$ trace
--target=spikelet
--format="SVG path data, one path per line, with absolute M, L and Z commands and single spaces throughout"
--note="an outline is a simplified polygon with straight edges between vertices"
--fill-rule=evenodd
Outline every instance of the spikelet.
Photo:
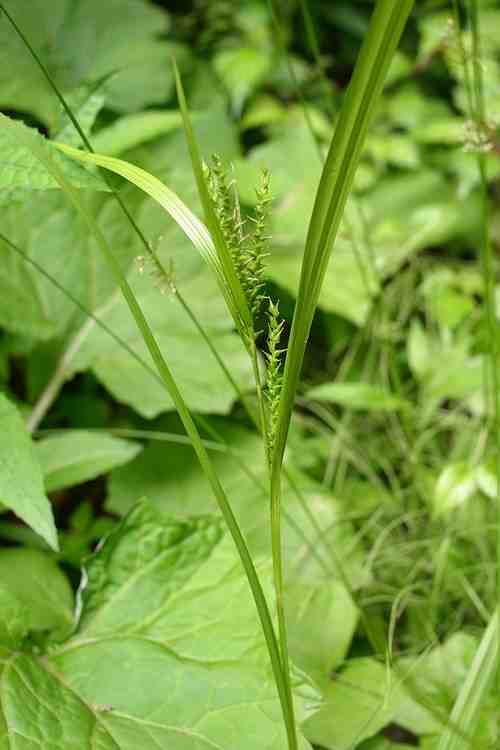
M 492 124 L 479 122 L 474 120 L 466 120 L 464 128 L 464 150 L 468 152 L 485 153 L 492 151 L 494 148 L 494 138 L 495 126 Z
M 156 248 L 161 238 L 158 238 L 154 245 L 148 242 L 149 251 L 147 255 L 136 256 L 135 261 L 138 271 L 142 275 L 147 273 L 154 285 L 163 295 L 169 293 L 176 294 L 176 288 L 174 278 L 173 262 L 171 261 L 167 270 L 159 259 L 156 252 Z
M 218 155 L 213 154 L 211 166 L 206 168 L 211 196 L 225 241 L 237 267 L 238 250 L 242 236 L 239 207 L 237 203 L 237 195 L 234 187 L 234 181 L 228 179 L 227 171 Z
M 257 203 L 250 221 L 252 225 L 250 229 L 242 220 L 240 206 L 235 181 L 228 178 L 227 172 L 219 156 L 213 155 L 210 167 L 205 166 L 211 197 L 225 241 L 230 251 L 238 278 L 242 287 L 254 321 L 258 318 L 262 308 L 264 281 L 265 258 L 268 254 L 268 246 L 269 238 L 266 234 L 270 200 L 270 180 L 268 171 L 263 172 L 261 186 L 256 190 Z
M 270 191 L 270 175 L 267 169 L 262 172 L 261 186 L 256 189 L 257 202 L 252 219 L 254 225 L 253 230 L 249 235 L 243 249 L 243 257 L 244 273 L 242 282 L 252 314 L 255 318 L 260 314 L 265 297 L 263 293 L 265 284 L 264 280 L 265 260 L 268 255 L 269 239 L 267 228 L 271 198 Z
M 279 419 L 279 407 L 283 378 L 281 363 L 281 355 L 287 350 L 278 348 L 285 322 L 279 318 L 278 304 L 269 299 L 268 318 L 268 324 L 267 351 L 265 355 L 267 362 L 267 375 L 265 393 L 268 405 L 267 446 L 267 455 L 271 462 L 276 438 Z
M 486 71 L 486 63 L 484 57 L 479 58 L 475 55 L 471 31 L 463 31 L 456 22 L 455 18 L 449 18 L 447 28 L 447 43 L 445 49 L 445 57 L 448 65 L 458 79 L 462 81 L 467 97 L 468 118 L 464 124 L 463 147 L 466 152 L 485 153 L 491 151 L 495 148 L 495 141 L 496 123 L 485 122 L 477 110 L 476 104 L 472 90 L 472 80 L 474 76 L 474 68 L 479 65 L 482 69 Z

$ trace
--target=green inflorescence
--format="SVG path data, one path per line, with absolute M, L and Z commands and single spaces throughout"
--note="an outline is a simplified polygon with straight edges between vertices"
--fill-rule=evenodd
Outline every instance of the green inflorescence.
M 268 254 L 269 237 L 266 232 L 271 199 L 270 190 L 270 177 L 267 171 L 263 172 L 261 184 L 256 190 L 257 200 L 253 215 L 247 221 L 243 220 L 235 181 L 229 178 L 227 169 L 218 155 L 214 155 L 207 171 L 211 196 L 225 241 L 230 250 L 236 271 L 254 320 L 258 317 L 262 309 L 264 298 L 264 279 L 265 259 Z
M 280 319 L 278 306 L 270 298 L 267 316 L 268 322 L 267 351 L 265 355 L 267 362 L 267 376 L 265 392 L 268 404 L 269 412 L 267 430 L 267 440 L 268 456 L 272 456 L 278 424 L 279 401 L 281 396 L 283 377 L 281 364 L 281 356 L 286 350 L 280 347 L 281 336 L 283 331 L 284 321 Z

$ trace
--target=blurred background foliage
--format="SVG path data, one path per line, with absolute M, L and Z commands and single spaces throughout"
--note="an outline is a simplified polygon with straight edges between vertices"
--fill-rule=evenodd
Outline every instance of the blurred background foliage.
M 419 690 L 447 712 L 495 601 L 495 454 L 489 439 L 491 408 L 484 396 L 485 357 L 488 351 L 483 282 L 478 257 L 481 219 L 475 151 L 486 152 L 495 252 L 500 239 L 498 201 L 500 166 L 500 9 L 495 1 L 480 2 L 488 133 L 478 133 L 471 126 L 450 3 L 436 0 L 418 2 L 397 53 L 366 147 L 324 285 L 308 349 L 286 464 L 312 509 L 316 524 L 289 501 L 288 512 L 309 538 L 305 546 L 287 529 L 290 611 L 298 602 L 306 608 L 291 626 L 296 662 L 320 683 L 328 706 L 308 722 L 308 736 L 321 747 L 396 748 L 395 738 L 434 749 L 437 729 L 431 714 L 400 696 L 372 720 L 373 704 L 367 698 L 365 731 L 354 737 L 353 724 L 332 721 L 352 699 L 349 685 L 380 685 L 384 667 L 375 659 L 352 602 L 362 608 L 374 629 L 389 632 L 391 653 L 405 668 L 432 675 Z M 273 204 L 267 285 L 290 322 L 306 231 L 323 160 L 374 2 L 176 0 L 50 0 L 11 0 L 6 3 L 76 111 L 96 150 L 133 161 L 161 178 L 200 212 L 174 93 L 171 56 L 178 62 L 205 158 L 217 151 L 231 166 L 244 212 L 252 208 L 261 169 L 270 169 Z M 214 510 L 207 488 L 164 392 L 124 350 L 4 241 L 0 242 L 0 382 L 29 423 L 62 536 L 60 563 L 74 582 L 85 554 L 143 494 L 166 513 L 182 516 Z M 267 507 L 262 489 L 242 470 L 242 460 L 263 483 L 265 466 L 261 448 L 230 386 L 186 311 L 172 294 L 161 295 L 153 279 L 137 270 L 138 242 L 107 192 L 87 189 L 84 197 L 113 245 L 207 439 L 219 443 L 216 464 L 255 550 L 265 548 Z M 58 191 L 27 191 L 5 167 L 1 172 L 2 232 L 143 356 L 143 347 L 93 241 Z M 251 371 L 211 274 L 159 207 L 117 178 L 113 180 L 143 231 L 165 261 L 173 263 L 175 282 L 242 389 L 250 388 Z M 0 108 L 51 137 L 79 146 L 79 140 L 23 46 L 3 21 L 0 25 Z M 10 515 L 0 516 L 0 534 L 6 546 L 41 547 L 41 542 Z M 492 737 L 497 722 L 485 708 L 481 736 Z M 332 670 L 342 670 L 344 690 L 333 690 Z M 446 671 L 452 662 L 458 673 L 455 683 Z M 395 722 L 384 738 L 368 739 Z M 311 546 L 324 560 L 314 563 Z

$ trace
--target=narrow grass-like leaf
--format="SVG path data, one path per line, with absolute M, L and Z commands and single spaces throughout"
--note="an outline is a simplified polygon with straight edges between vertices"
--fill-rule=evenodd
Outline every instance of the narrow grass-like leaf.
M 86 152 L 57 142 L 58 149 L 75 160 L 85 163 L 91 163 L 99 166 L 125 178 L 152 198 L 167 212 L 183 231 L 215 274 L 220 288 L 233 319 L 239 320 L 238 308 L 234 297 L 226 281 L 226 274 L 207 227 L 184 203 L 175 193 L 157 178 L 146 171 L 124 160 L 99 154 Z
M 194 421 L 163 356 L 133 292 L 128 283 L 105 237 L 93 217 L 87 210 L 80 199 L 78 193 L 67 181 L 54 162 L 24 128 L 0 113 L 0 127 L 6 128 L 37 156 L 61 187 L 84 220 L 89 230 L 94 236 L 116 278 L 126 302 L 139 329 L 152 359 L 167 390 L 175 405 L 186 432 L 190 439 L 201 466 L 209 482 L 215 498 L 240 556 L 256 605 L 267 646 L 288 734 L 293 737 L 296 731 L 290 720 L 289 698 L 281 667 L 280 653 L 267 601 L 246 542 L 212 464 Z M 296 743 L 290 738 L 289 743 L 291 750 L 297 747 Z
M 392 58 L 409 14 L 413 5 L 413 0 L 378 0 L 340 114 L 321 177 L 309 226 L 285 369 L 283 391 L 280 408 L 280 421 L 274 457 L 273 481 L 278 481 L 297 386 L 308 337 L 323 280 L 346 202 L 360 157 L 367 130 L 371 121 Z
M 495 675 L 499 649 L 499 613 L 497 609 L 494 613 L 484 633 L 473 661 L 453 708 L 450 718 L 453 725 L 446 729 L 441 737 L 437 750 L 468 750 L 472 745 L 468 738 L 472 735 L 476 725 L 481 706 L 491 687 Z M 456 731 L 455 727 L 459 728 L 460 732 Z
M 271 532 L 281 654 L 284 673 L 288 672 L 288 654 L 285 622 L 281 538 L 281 469 L 295 397 L 310 329 L 333 245 L 360 157 L 368 127 L 372 118 L 392 58 L 413 4 L 413 0 L 378 0 L 340 114 L 321 177 L 309 226 L 285 366 L 276 437 L 271 460 Z
M 55 143 L 58 149 L 72 158 L 83 163 L 90 163 L 95 164 L 123 177 L 139 188 L 164 208 L 188 237 L 204 259 L 219 277 L 223 280 L 222 268 L 210 235 L 206 227 L 172 190 L 165 185 L 157 178 L 141 168 L 119 158 L 93 153 L 87 153 L 61 143 Z

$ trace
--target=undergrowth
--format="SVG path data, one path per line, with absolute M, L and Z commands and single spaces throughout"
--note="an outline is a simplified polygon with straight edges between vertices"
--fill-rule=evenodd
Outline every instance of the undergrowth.
M 10 80 L 0 73 L 0 181 L 5 220 L 0 238 L 4 269 L 0 274 L 1 414 L 0 511 L 0 750 L 61 741 L 76 750 L 143 747 L 296 750 L 395 750 L 408 744 L 431 750 L 495 747 L 498 739 L 500 428 L 495 189 L 499 171 L 495 91 L 500 85 L 499 13 L 492 2 L 456 1 L 443 11 L 426 2 L 412 14 L 412 1 L 377 0 L 370 16 L 361 2 L 330 8 L 300 0 L 296 9 L 253 1 L 229 12 L 227 2 L 198 3 L 193 11 L 174 9 L 180 24 L 169 33 L 164 12 L 143 0 L 99 10 L 92 22 L 75 0 L 72 17 L 45 39 L 46 10 L 1 2 L 0 43 L 20 63 Z M 120 67 L 127 33 L 145 57 Z M 334 60 L 323 51 L 325 28 L 343 36 Z M 171 57 L 168 82 L 156 74 L 165 45 Z M 108 49 L 89 33 L 108 30 Z

